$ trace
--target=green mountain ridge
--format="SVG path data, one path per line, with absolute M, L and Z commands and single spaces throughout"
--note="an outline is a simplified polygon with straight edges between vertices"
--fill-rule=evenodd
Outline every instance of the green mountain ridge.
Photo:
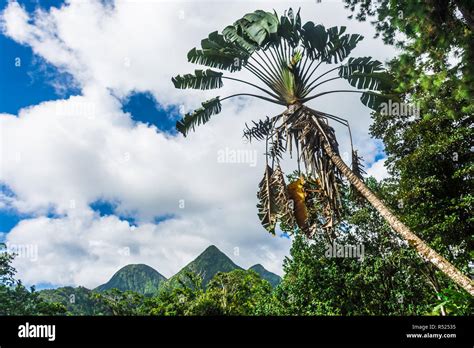
M 204 287 L 218 272 L 230 272 L 237 269 L 243 270 L 243 268 L 237 265 L 226 255 L 215 246 L 213 244 L 207 248 L 195 259 L 184 267 L 176 274 L 167 281 L 166 286 L 171 287 L 178 286 L 179 282 L 178 280 L 186 281 L 185 276 L 186 272 L 192 272 L 200 275 L 203 279 L 203 283 Z
M 156 293 L 160 287 L 167 279 L 152 267 L 142 264 L 130 264 L 117 271 L 107 283 L 101 285 L 94 289 L 96 291 L 101 292 L 115 288 L 122 291 L 130 290 L 141 294 L 150 296 Z
M 251 270 L 255 272 L 260 275 L 261 278 L 266 280 L 273 286 L 271 287 L 276 287 L 281 281 L 281 277 L 276 274 L 271 272 L 267 270 L 260 264 L 257 264 L 253 266 L 248 269 Z
M 198 256 L 168 280 L 155 269 L 145 264 L 131 264 L 123 267 L 114 274 L 109 281 L 91 290 L 81 286 L 75 288 L 68 286 L 55 289 L 47 289 L 39 291 L 41 297 L 45 300 L 51 302 L 56 302 L 64 304 L 71 315 L 109 315 L 108 310 L 95 300 L 93 294 L 99 292 L 103 292 L 114 288 L 123 291 L 130 290 L 146 296 L 152 296 L 162 289 L 170 289 L 179 286 L 179 278 L 186 283 L 187 281 L 185 274 L 189 271 L 199 274 L 203 279 L 203 286 L 206 286 L 213 277 L 219 272 L 230 272 L 234 270 L 245 270 L 233 262 L 227 255 L 221 252 L 216 246 L 212 245 L 207 248 Z M 266 280 L 274 287 L 281 283 L 281 279 L 278 275 L 266 270 L 261 264 L 257 264 L 247 269 L 257 273 L 262 278 Z

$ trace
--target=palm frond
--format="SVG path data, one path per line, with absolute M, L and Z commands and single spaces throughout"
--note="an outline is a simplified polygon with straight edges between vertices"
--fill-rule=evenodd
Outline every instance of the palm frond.
M 245 127 L 247 128 L 243 130 L 243 135 L 247 140 L 251 141 L 254 139 L 258 140 L 262 140 L 266 138 L 270 133 L 273 127 L 273 122 L 268 116 L 263 120 L 259 120 L 258 122 L 252 121 L 253 125 L 252 127 L 249 127 L 246 122 Z
M 228 70 L 232 72 L 236 71 L 241 70 L 242 66 L 240 56 L 230 52 L 213 50 L 201 50 L 194 48 L 188 52 L 187 58 L 189 62 L 193 63 L 207 66 L 212 68 L 216 68 L 224 70 Z
M 350 57 L 347 64 L 342 65 L 339 69 L 339 74 L 341 77 L 348 78 L 351 74 L 356 73 L 370 73 L 378 71 L 383 71 L 383 65 L 379 60 L 374 60 L 370 57 L 362 57 L 354 58 Z
M 281 16 L 278 29 L 278 36 L 282 38 L 288 42 L 290 46 L 294 48 L 298 46 L 300 39 L 301 23 L 300 10 L 295 14 L 291 8 Z M 280 45 L 280 40 L 275 40 L 275 45 Z
M 350 58 L 347 64 L 342 66 L 339 70 L 339 76 L 345 79 L 353 86 L 359 89 L 368 90 L 362 94 L 360 99 L 364 105 L 374 110 L 378 109 L 381 103 L 386 102 L 390 99 L 399 99 L 395 96 L 384 93 L 384 91 L 389 91 L 391 88 L 393 83 L 391 77 L 383 68 L 382 63 L 369 57 L 361 57 L 359 58 Z
M 247 38 L 239 21 L 233 24 L 235 25 L 230 25 L 225 28 L 222 32 L 223 36 L 229 41 L 238 45 L 246 50 L 250 53 L 253 53 L 258 47 L 256 43 Z
M 185 137 L 191 129 L 194 131 L 195 127 L 208 122 L 211 116 L 217 114 L 221 111 L 221 104 L 218 96 L 214 98 L 209 100 L 202 103 L 202 107 L 198 109 L 191 113 L 187 113 L 184 118 L 176 123 L 176 129 L 181 132 Z
M 269 148 L 268 155 L 269 155 L 274 159 L 280 160 L 283 156 L 283 154 L 286 150 L 286 137 L 283 131 L 279 130 L 275 132 L 275 134 L 270 138 L 269 143 Z
M 259 185 L 259 190 L 257 194 L 258 202 L 257 207 L 258 211 L 258 215 L 262 225 L 269 233 L 275 234 L 275 229 L 277 221 L 278 207 L 276 200 L 275 193 L 271 178 L 273 173 L 273 171 L 270 166 L 267 165 L 265 171 L 264 176 Z
M 347 64 L 341 66 L 339 70 L 339 77 L 349 80 L 348 81 L 351 85 L 359 89 L 379 90 L 383 86 L 390 84 L 390 79 L 387 73 L 384 72 L 382 63 L 369 57 L 360 57 L 358 58 L 350 58 Z
M 380 106 L 384 103 L 388 102 L 391 99 L 395 100 L 399 99 L 396 96 L 380 93 L 369 91 L 362 93 L 360 99 L 363 104 L 371 109 L 376 111 L 379 110 Z
M 216 68 L 224 70 L 228 70 L 232 72 L 241 70 L 250 56 L 251 53 L 242 47 L 234 43 L 225 40 L 224 36 L 215 31 L 209 34 L 208 38 L 201 40 L 201 49 L 194 48 L 189 51 L 187 57 L 189 62 L 204 65 L 212 68 Z
M 340 27 L 332 27 L 327 30 L 328 36 L 328 40 L 325 51 L 320 59 L 329 63 L 337 63 L 343 61 L 351 52 L 363 38 L 363 36 L 358 34 L 344 34 L 346 29 L 345 25 Z
M 305 49 L 307 55 L 313 60 L 319 59 L 325 52 L 328 38 L 328 33 L 323 25 L 316 25 L 311 21 L 304 24 L 300 32 L 302 44 Z
M 223 73 L 215 71 L 208 69 L 206 70 L 195 70 L 194 75 L 192 74 L 179 75 L 171 79 L 175 87 L 180 89 L 184 89 L 188 88 L 205 90 L 212 89 L 220 88 L 223 86 L 222 77 Z
M 255 12 L 246 14 L 243 18 L 245 21 L 243 27 L 246 33 L 249 38 L 260 46 L 266 42 L 267 42 L 271 34 L 275 34 L 277 32 L 279 23 L 278 18 L 274 13 L 267 12 L 260 10 L 256 10 Z
M 293 204 L 290 198 L 287 186 L 286 185 L 283 172 L 280 166 L 281 165 L 277 165 L 271 177 L 271 184 L 274 189 L 275 195 L 275 201 L 277 205 L 278 209 L 278 218 L 285 226 L 291 230 L 294 230 L 296 221 L 293 212 Z

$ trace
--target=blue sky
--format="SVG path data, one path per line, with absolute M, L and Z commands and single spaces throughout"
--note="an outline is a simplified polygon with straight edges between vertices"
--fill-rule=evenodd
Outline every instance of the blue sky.
M 16 114 L 18 110 L 24 107 L 37 104 L 42 101 L 53 100 L 70 95 L 78 91 L 66 90 L 60 95 L 51 84 L 47 82 L 48 77 L 54 76 L 58 76 L 58 70 L 53 66 L 47 64 L 39 57 L 34 55 L 30 47 L 22 45 L 9 38 L 4 35 L 0 34 L 0 72 L 1 76 L 0 83 L 0 113 L 7 113 Z M 28 0 L 19 2 L 31 13 L 39 6 L 37 2 L 32 0 Z M 41 7 L 47 9 L 55 5 L 62 3 L 62 1 L 41 1 Z M 1 0 L 0 12 L 4 9 L 7 1 Z M 63 78 L 72 78 L 65 74 Z
M 48 78 L 52 76 L 58 76 L 58 71 L 55 67 L 48 64 L 42 59 L 34 55 L 30 47 L 24 46 L 5 36 L 0 33 L 0 113 L 17 114 L 20 109 L 28 106 L 37 104 L 44 101 L 53 100 L 70 96 L 78 92 L 78 90 L 65 90 L 60 93 L 48 82 Z M 8 232 L 23 218 L 30 217 L 21 214 L 10 208 L 6 209 L 0 209 L 0 232 Z M 39 1 L 27 0 L 19 2 L 31 13 L 39 6 Z M 58 6 L 63 1 L 51 0 L 41 0 L 41 7 L 47 10 L 52 6 Z M 5 185 L 0 185 L 0 192 L 9 195 L 14 195 Z M 0 3 L 0 10 L 4 9 L 7 3 L 3 0 Z M 66 74 L 60 74 L 67 78 L 72 78 Z
M 33 53 L 31 48 L 18 43 L 4 35 L 0 34 L 0 113 L 17 114 L 20 109 L 46 101 L 65 99 L 71 96 L 80 95 L 81 91 L 76 85 L 73 76 L 58 69 Z M 160 130 L 172 135 L 176 134 L 175 127 L 176 119 L 180 118 L 178 106 L 170 106 L 165 108 L 159 104 L 151 93 L 145 92 L 134 92 L 121 101 L 123 111 L 129 113 L 134 121 L 156 126 Z M 0 209 L 0 233 L 9 232 L 17 223 L 23 219 L 32 217 L 32 215 L 20 214 L 15 210 L 10 208 Z M 30 14 L 40 7 L 45 10 L 55 7 L 59 7 L 64 1 L 52 0 L 28 0 L 19 2 Z M 102 216 L 112 215 L 116 206 L 113 202 L 103 201 L 95 201 L 90 206 Z M 8 187 L 0 184 L 0 192 L 10 196 L 15 195 Z M 120 216 L 120 218 L 129 222 L 135 224 L 134 218 L 130 216 Z M 169 217 L 163 215 L 156 217 L 156 221 L 160 222 L 165 220 Z M 62 89 L 55 88 L 54 83 L 61 83 Z M 2 0 L 0 10 L 5 8 L 6 2 Z

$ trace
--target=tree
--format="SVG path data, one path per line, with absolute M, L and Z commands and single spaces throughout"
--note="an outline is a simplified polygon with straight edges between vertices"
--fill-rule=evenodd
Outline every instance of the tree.
M 218 272 L 204 288 L 203 283 L 203 278 L 198 274 L 186 271 L 177 286 L 163 288 L 153 297 L 147 297 L 131 291 L 122 291 L 115 289 L 109 290 L 103 293 L 95 293 L 93 296 L 97 303 L 113 315 L 127 316 L 142 315 L 181 316 L 238 315 L 255 315 L 261 313 L 262 303 L 266 302 L 272 292 L 272 288 L 269 282 L 263 279 L 254 271 L 235 270 L 230 272 Z
M 272 292 L 272 287 L 269 282 L 263 279 L 255 271 L 235 270 L 227 273 L 220 272 L 216 274 L 208 285 L 206 291 L 206 297 L 211 300 L 210 302 L 216 303 L 222 315 L 253 315 L 258 314 L 258 309 L 261 303 L 269 297 Z
M 165 289 L 152 299 L 151 309 L 150 313 L 153 315 L 186 315 L 197 316 L 220 315 L 254 315 L 259 314 L 259 310 L 261 303 L 265 302 L 272 292 L 272 288 L 269 282 L 263 279 L 254 271 L 235 270 L 230 272 L 218 272 L 210 281 L 205 288 L 203 284 L 203 278 L 198 274 L 186 271 L 185 278 L 179 280 L 179 286 L 172 289 Z
M 147 311 L 147 303 L 148 305 L 147 297 L 134 291 L 121 291 L 115 288 L 114 288 L 101 293 L 95 291 L 92 295 L 92 299 L 96 301 L 101 307 L 107 308 L 107 311 L 116 316 L 125 316 L 144 315 Z
M 214 32 L 201 42 L 201 49 L 194 48 L 187 54 L 190 62 L 233 72 L 245 69 L 254 75 L 266 88 L 246 81 L 225 76 L 220 72 L 210 69 L 196 70 L 194 74 L 179 75 L 171 80 L 177 88 L 212 89 L 222 87 L 224 79 L 242 83 L 257 89 L 267 95 L 240 93 L 223 98 L 217 97 L 202 103 L 202 107 L 185 115 L 183 119 L 177 122 L 177 129 L 185 136 L 198 125 L 208 122 L 211 116 L 221 112 L 221 101 L 240 96 L 253 97 L 288 107 L 283 113 L 260 121 L 244 131 L 244 135 L 250 140 L 266 140 L 267 150 L 267 163 L 258 194 L 259 199 L 258 210 L 262 224 L 269 232 L 274 233 L 277 222 L 302 230 L 308 236 L 313 236 L 316 226 L 322 222 L 329 239 L 334 239 L 335 225 L 341 214 L 342 207 L 340 194 L 342 177 L 346 178 L 354 189 L 374 207 L 396 232 L 400 234 L 424 258 L 428 260 L 470 293 L 474 295 L 474 289 L 471 280 L 416 235 L 391 212 L 387 206 L 370 191 L 362 179 L 359 158 L 356 151 L 352 151 L 352 170 L 340 158 L 334 129 L 329 126 L 329 120 L 349 126 L 347 121 L 336 116 L 312 109 L 306 105 L 309 101 L 331 93 L 360 93 L 362 103 L 376 111 L 383 101 L 395 97 L 387 94 L 390 87 L 390 77 L 384 70 L 381 63 L 369 57 L 349 57 L 351 52 L 363 37 L 356 34 L 345 34 L 345 27 L 333 27 L 329 28 L 309 22 L 302 25 L 299 12 L 295 15 L 291 9 L 282 16 L 258 10 L 248 14 L 223 30 L 221 34 Z M 306 174 L 287 186 L 279 162 L 284 152 L 296 150 L 299 169 L 301 159 L 305 166 Z M 320 203 L 324 208 L 324 220 L 308 224 L 308 210 L 305 203 L 306 191 L 309 186 L 318 192 Z M 321 85 L 341 77 L 358 90 L 321 90 Z M 339 64 L 314 78 L 314 73 L 323 64 Z
M 281 284 L 277 289 L 272 304 L 265 309 L 265 314 L 290 315 L 418 315 L 437 314 L 467 315 L 472 312 L 474 302 L 471 296 L 464 292 L 450 302 L 446 296 L 440 302 L 431 288 L 428 278 L 424 276 L 428 265 L 416 255 L 376 212 L 374 208 L 367 204 L 361 208 L 352 203 L 347 192 L 343 194 L 346 207 L 343 218 L 344 222 L 339 226 L 341 230 L 335 242 L 342 246 L 364 246 L 362 258 L 349 255 L 328 255 L 328 251 L 335 247 L 326 241 L 322 230 L 317 233 L 314 241 L 297 235 L 290 252 L 291 256 L 284 261 L 285 275 Z M 371 177 L 367 183 L 378 195 L 385 197 L 386 192 L 390 187 L 383 183 L 378 183 Z
M 406 103 L 417 105 L 419 116 L 414 118 L 403 114 L 383 114 L 377 111 L 373 116 L 372 135 L 383 140 L 391 175 L 391 195 L 392 206 L 411 229 L 415 231 L 462 271 L 469 272 L 469 262 L 472 258 L 473 243 L 472 234 L 474 227 L 472 215 L 474 161 L 472 116 L 474 112 L 474 71 L 472 62 L 474 58 L 474 5 L 472 1 L 456 0 L 415 2 L 402 0 L 396 2 L 385 0 L 376 2 L 370 0 L 363 3 L 347 0 L 348 6 L 353 11 L 357 11 L 357 20 L 377 19 L 372 22 L 386 43 L 396 45 L 403 51 L 387 65 L 394 82 L 390 91 Z M 437 293 L 453 294 L 452 285 L 433 271 L 429 275 L 433 279 L 432 286 Z
M 11 254 L 7 252 L 5 244 L 0 243 L 0 315 L 53 315 L 64 314 L 66 309 L 62 304 L 46 302 L 40 298 L 34 287 L 29 290 L 23 285 L 21 281 L 14 278 L 16 271 L 11 265 L 15 255 Z
M 345 0 L 346 6 L 352 11 L 357 11 L 356 20 L 363 21 L 376 17 L 373 23 L 377 31 L 376 37 L 382 35 L 384 42 L 388 44 L 396 45 L 403 51 L 399 58 L 404 59 L 409 57 L 416 58 L 416 62 L 405 62 L 405 76 L 408 80 L 416 76 L 423 77 L 422 91 L 427 87 L 426 80 L 436 81 L 441 77 L 443 81 L 447 76 L 435 76 L 438 74 L 430 74 L 429 71 L 437 73 L 457 70 L 458 74 L 450 77 L 457 81 L 453 96 L 464 98 L 474 93 L 474 68 L 472 64 L 474 57 L 474 5 L 471 0 L 419 1 L 415 2 L 408 0 L 393 1 L 389 0 L 369 0 L 362 2 L 355 0 Z M 439 88 L 442 84 L 438 83 L 431 87 Z M 353 14 L 348 17 L 353 19 Z M 400 33 L 404 35 L 395 35 Z M 424 59 L 420 59 L 423 55 Z

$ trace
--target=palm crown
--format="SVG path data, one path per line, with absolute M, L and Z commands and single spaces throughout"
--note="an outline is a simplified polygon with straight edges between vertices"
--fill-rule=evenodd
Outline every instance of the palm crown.
M 266 95 L 240 93 L 221 99 L 217 97 L 202 103 L 202 107 L 187 115 L 177 123 L 177 129 L 185 135 L 197 125 L 207 122 L 213 114 L 220 112 L 222 100 L 240 96 L 248 96 L 291 107 L 291 111 L 259 122 L 244 131 L 244 135 L 250 140 L 255 139 L 267 141 L 267 166 L 259 193 L 259 213 L 263 226 L 273 234 L 278 219 L 282 220 L 291 231 L 296 223 L 308 234 L 311 225 L 313 232 L 317 221 L 309 225 L 306 204 L 300 204 L 293 213 L 287 208 L 289 200 L 306 199 L 306 194 L 296 194 L 306 186 L 317 183 L 320 190 L 317 199 L 324 208 L 325 221 L 323 225 L 326 229 L 332 228 L 334 221 L 340 214 L 340 199 L 339 195 L 340 173 L 323 151 L 323 143 L 327 138 L 334 152 L 339 153 L 333 128 L 328 125 L 328 118 L 348 126 L 348 122 L 336 116 L 301 107 L 303 103 L 329 93 L 348 92 L 362 93 L 361 99 L 364 104 L 374 108 L 382 95 L 376 93 L 387 79 L 380 62 L 369 57 L 349 58 L 346 64 L 342 64 L 363 37 L 357 34 L 345 34 L 345 27 L 327 29 L 323 26 L 308 22 L 302 26 L 299 11 L 295 16 L 291 9 L 279 18 L 277 14 L 258 10 L 245 16 L 223 30 L 221 34 L 214 32 L 201 42 L 201 49 L 192 49 L 188 54 L 188 61 L 231 72 L 246 69 L 265 85 L 266 89 L 246 81 L 225 76 L 220 72 L 211 69 L 196 70 L 194 74 L 179 75 L 171 80 L 177 88 L 213 89 L 223 87 L 223 78 L 249 85 Z M 305 185 L 293 185 L 294 189 L 289 191 L 285 187 L 284 176 L 278 163 L 284 151 L 293 148 L 293 142 L 297 152 L 298 167 L 302 158 L 310 175 L 305 178 Z M 345 79 L 352 85 L 364 91 L 344 90 L 320 91 L 322 85 L 336 79 Z M 323 63 L 338 65 L 319 75 L 314 74 Z M 361 171 L 357 154 L 353 150 L 353 170 L 360 175 Z M 268 166 L 268 157 L 272 159 Z
M 309 237 L 321 226 L 329 240 L 336 238 L 334 226 L 341 216 L 341 186 L 343 176 L 350 182 L 353 193 L 366 199 L 384 217 L 388 224 L 415 248 L 421 256 L 432 263 L 470 293 L 474 295 L 474 288 L 470 280 L 405 226 L 364 184 L 358 153 L 352 149 L 352 170 L 339 157 L 338 144 L 334 130 L 329 124 L 329 120 L 343 124 L 350 129 L 347 121 L 339 117 L 312 109 L 305 104 L 309 101 L 327 94 L 344 92 L 361 93 L 361 103 L 376 111 L 381 102 L 394 96 L 386 94 L 390 89 L 390 78 L 380 62 L 369 57 L 349 57 L 352 51 L 363 38 L 360 34 L 345 34 L 346 27 L 332 27 L 327 29 L 310 21 L 302 25 L 299 11 L 295 14 L 291 9 L 280 17 L 276 14 L 258 10 L 245 16 L 225 28 L 222 33 L 214 32 L 201 41 L 201 49 L 193 48 L 188 54 L 188 61 L 206 66 L 208 70 L 196 70 L 194 74 L 178 75 L 171 80 L 177 88 L 189 88 L 205 90 L 221 88 L 224 80 L 242 83 L 259 91 L 260 95 L 246 92 L 221 98 L 216 97 L 202 103 L 202 107 L 184 116 L 175 126 L 185 136 L 198 125 L 208 122 L 211 116 L 221 112 L 221 102 L 234 97 L 247 96 L 286 106 L 286 110 L 278 115 L 254 122 L 250 128 L 247 124 L 243 135 L 249 139 L 266 140 L 266 168 L 258 192 L 258 214 L 262 224 L 269 232 L 274 233 L 278 221 L 289 231 L 297 231 L 297 227 Z M 283 153 L 295 149 L 297 157 L 299 177 L 287 186 L 280 163 Z M 245 69 L 256 77 L 264 86 L 225 75 L 221 72 L 209 68 L 217 69 L 233 73 Z M 324 84 L 337 79 L 344 79 L 356 89 L 342 90 L 324 90 Z M 336 66 L 330 68 L 319 74 L 315 74 L 323 63 Z M 304 163 L 305 173 L 300 170 L 300 162 Z
M 369 57 L 349 58 L 345 64 L 340 64 L 318 76 L 314 74 L 322 64 L 336 64 L 345 61 L 357 44 L 364 37 L 357 34 L 345 34 L 346 27 L 332 27 L 327 29 L 323 26 L 308 22 L 302 26 L 299 11 L 295 16 L 291 9 L 279 18 L 277 14 L 258 10 L 245 16 L 223 30 L 221 34 L 214 32 L 201 42 L 201 49 L 193 48 L 188 54 L 188 61 L 230 72 L 236 72 L 244 69 L 248 71 L 267 87 L 266 89 L 246 81 L 226 76 L 222 73 L 211 69 L 203 70 L 196 70 L 194 74 L 179 75 L 172 79 L 176 88 L 213 89 L 222 87 L 224 79 L 240 82 L 251 86 L 266 94 L 262 95 L 243 93 L 223 98 L 217 97 L 203 103 L 201 108 L 186 115 L 177 125 L 177 129 L 185 135 L 197 125 L 207 122 L 211 116 L 220 112 L 222 100 L 238 96 L 246 96 L 259 98 L 282 105 L 302 103 L 329 93 L 346 92 L 362 93 L 361 100 L 367 106 L 375 108 L 380 100 L 377 93 L 388 80 L 380 62 Z M 345 79 L 353 86 L 364 91 L 345 90 L 320 91 L 322 84 L 341 78 Z

